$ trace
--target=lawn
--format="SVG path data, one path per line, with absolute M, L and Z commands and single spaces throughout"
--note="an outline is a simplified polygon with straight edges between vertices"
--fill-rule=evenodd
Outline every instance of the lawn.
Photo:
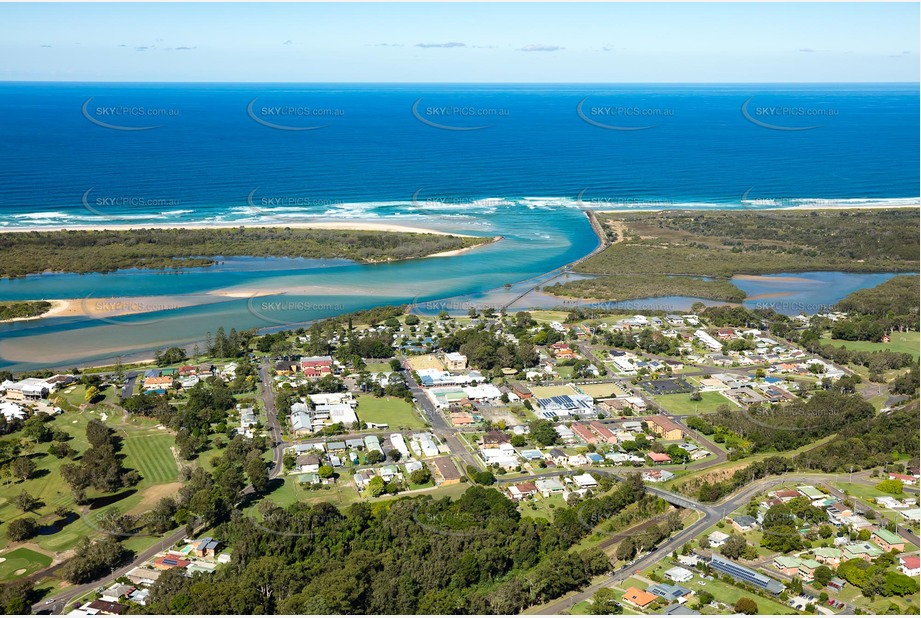
M 137 470 L 144 479 L 143 484 L 157 484 L 170 483 L 176 481 L 178 477 L 178 466 L 170 448 L 174 445 L 174 435 L 158 430 L 129 433 L 123 440 L 122 452 L 126 455 L 124 465 L 129 468 Z
M 603 384 L 580 384 L 576 387 L 585 394 L 595 398 L 623 397 L 628 394 L 614 383 L 605 383 Z
M 357 413 L 361 422 L 370 423 L 387 423 L 392 430 L 400 427 L 413 428 L 423 428 L 427 426 L 414 410 L 413 405 L 401 399 L 392 397 L 384 397 L 378 398 L 371 395 L 359 395 Z
M 653 400 L 669 413 L 677 415 L 691 415 L 715 412 L 720 405 L 727 405 L 731 407 L 735 407 L 733 403 L 721 394 L 716 392 L 709 391 L 700 393 L 701 397 L 701 401 L 691 401 L 690 394 L 684 393 L 654 396 Z
M 0 580 L 6 580 L 19 578 L 30 574 L 50 565 L 52 561 L 51 556 L 23 547 L 11 551 L 0 555 Z
M 377 363 L 366 363 L 366 371 L 373 373 L 380 373 L 393 371 L 389 362 L 379 362 Z
M 123 439 L 122 452 L 125 456 L 124 466 L 136 469 L 145 477 L 137 486 L 123 493 L 123 497 L 112 504 L 94 511 L 84 517 L 76 516 L 59 528 L 50 527 L 60 519 L 53 512 L 59 506 L 78 514 L 81 509 L 75 505 L 70 487 L 61 480 L 60 469 L 70 459 L 59 459 L 47 453 L 50 443 L 37 444 L 29 456 L 36 463 L 36 473 L 26 481 L 7 480 L 0 490 L 0 542 L 9 545 L 5 524 L 14 519 L 25 516 L 36 517 L 40 526 L 46 527 L 32 541 L 42 549 L 51 552 L 69 551 L 82 537 L 97 535 L 98 531 L 95 523 L 104 512 L 115 508 L 124 513 L 142 506 L 146 509 L 153 497 L 148 492 L 157 492 L 177 481 L 178 471 L 169 448 L 173 440 L 172 435 L 162 430 L 155 430 L 156 421 L 137 417 L 124 418 L 115 415 L 107 417 L 106 422 Z M 75 450 L 82 453 L 88 446 L 85 431 L 88 420 L 102 416 L 94 410 L 61 413 L 47 424 L 52 428 L 65 431 L 72 437 L 67 443 Z M 13 503 L 13 499 L 24 490 L 43 503 L 35 512 L 23 515 Z M 131 542 L 141 548 L 148 546 L 154 541 L 149 537 L 132 537 Z M 87 495 L 91 499 L 106 495 L 90 490 Z M 11 438 L 20 439 L 22 434 L 14 433 Z
M 564 385 L 559 386 L 535 386 L 530 388 L 535 398 L 547 398 L 562 395 L 573 395 L 574 393 L 571 387 Z
M 919 358 L 919 346 L 921 346 L 921 333 L 917 332 L 892 332 L 890 343 L 859 341 L 849 341 L 833 339 L 826 340 L 837 347 L 843 346 L 851 350 L 866 351 L 889 350 L 895 352 L 912 354 L 917 361 Z

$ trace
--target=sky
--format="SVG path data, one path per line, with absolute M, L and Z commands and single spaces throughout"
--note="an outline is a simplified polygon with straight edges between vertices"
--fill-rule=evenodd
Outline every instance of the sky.
M 0 3 L 0 81 L 227 82 L 379 82 L 580 83 L 919 82 L 919 3 L 610 3 L 509 3 L 403 4 L 315 3 L 295 4 L 201 3 L 132 4 L 128 3 Z

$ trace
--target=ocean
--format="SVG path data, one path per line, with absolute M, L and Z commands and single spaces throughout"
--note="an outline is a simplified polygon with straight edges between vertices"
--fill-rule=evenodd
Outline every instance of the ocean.
M 138 271 L 100 275 L 47 275 L 0 281 L 0 300 L 199 295 L 208 302 L 122 318 L 54 318 L 0 325 L 0 367 L 26 368 L 142 354 L 154 347 L 200 340 L 218 324 L 240 328 L 275 327 L 384 303 L 479 298 L 554 270 L 592 251 L 598 243 L 581 209 L 763 208 L 837 204 L 917 204 L 919 179 L 918 84 L 734 85 L 393 85 L 1 83 L 0 88 L 0 226 L 6 229 L 111 224 L 228 224 L 358 220 L 411 225 L 485 236 L 504 235 L 504 241 L 461 256 L 372 266 L 307 260 L 231 260 L 219 267 L 172 274 Z M 289 310 L 253 297 L 215 297 L 214 292 L 234 288 L 249 294 L 259 288 L 288 290 Z M 841 279 L 810 303 L 833 302 L 847 293 Z

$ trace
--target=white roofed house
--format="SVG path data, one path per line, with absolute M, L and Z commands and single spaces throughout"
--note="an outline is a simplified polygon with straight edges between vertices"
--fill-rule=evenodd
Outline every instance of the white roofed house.
M 411 457 L 411 453 L 407 447 L 404 437 L 398 433 L 390 434 L 390 442 L 393 448 L 400 452 L 402 458 L 407 459 Z

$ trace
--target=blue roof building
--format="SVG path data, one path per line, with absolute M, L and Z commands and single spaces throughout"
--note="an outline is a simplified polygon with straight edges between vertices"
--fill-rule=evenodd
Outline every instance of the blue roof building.
M 740 565 L 730 560 L 726 559 L 714 554 L 710 561 L 709 566 L 713 569 L 731 576 L 734 578 L 764 589 L 773 594 L 779 594 L 784 591 L 785 586 L 779 582 L 762 574 Z

